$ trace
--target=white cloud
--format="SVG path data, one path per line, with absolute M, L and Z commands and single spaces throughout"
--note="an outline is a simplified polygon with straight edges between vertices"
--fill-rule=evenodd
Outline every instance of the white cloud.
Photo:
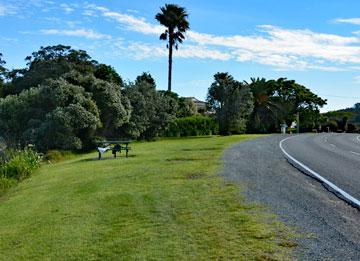
M 0 16 L 2 16 L 6 15 L 7 10 L 5 6 L 1 4 L 0 5 Z
M 157 25 L 153 25 L 146 22 L 145 19 L 139 19 L 132 16 L 131 15 L 123 14 L 116 12 L 105 12 L 102 14 L 106 17 L 111 18 L 124 25 L 125 25 L 126 29 L 129 30 L 134 31 L 145 34 L 161 34 L 164 30 L 165 29 L 161 26 Z
M 30 18 L 35 12 L 35 10 L 39 10 L 44 12 L 48 12 L 55 9 L 54 4 L 55 6 L 55 2 L 51 1 L 43 0 L 12 0 L 2 1 L 0 0 L 0 16 L 11 15 L 21 19 Z
M 82 37 L 90 39 L 110 39 L 111 37 L 110 35 L 102 34 L 95 31 L 91 29 L 81 29 L 69 30 L 49 29 L 44 29 L 39 32 L 43 33 L 41 34 L 52 35 L 69 36 Z
M 90 10 L 84 10 L 82 13 L 82 15 L 87 16 L 94 17 L 98 17 L 98 15 L 94 12 L 96 11 Z
M 162 25 L 155 25 L 148 22 L 144 18 L 140 17 L 136 17 L 130 14 L 112 11 L 105 7 L 92 4 L 86 5 L 86 10 L 91 11 L 99 11 L 103 17 L 112 19 L 113 20 L 124 26 L 126 30 L 134 31 L 148 35 L 149 34 L 154 34 L 158 35 L 162 33 L 165 29 Z M 128 10 L 128 12 L 134 13 L 134 10 Z
M 232 57 L 230 53 L 220 51 L 220 50 L 215 49 L 196 45 L 186 45 L 182 47 L 184 48 L 180 48 L 178 52 L 175 52 L 175 56 L 181 57 L 184 58 L 190 58 L 209 59 L 225 61 L 230 60 Z
M 19 39 L 15 38 L 8 37 L 4 37 L 0 36 L 1 41 L 10 42 L 12 43 L 19 42 Z
M 337 18 L 339 19 L 335 19 L 334 22 L 339 23 L 345 23 L 357 25 L 360 25 L 360 18 Z
M 138 14 L 140 12 L 138 10 L 130 9 L 125 10 L 130 13 Z
M 15 6 L 11 5 L 6 5 L 2 3 L 0 3 L 0 16 L 3 16 L 16 14 L 16 10 Z
M 186 44 L 180 47 L 179 51 L 174 53 L 181 57 L 194 57 L 207 59 L 228 60 L 232 59 L 241 62 L 253 62 L 262 64 L 272 66 L 280 70 L 308 70 L 339 71 L 352 66 L 360 65 L 360 38 L 355 34 L 348 36 L 344 36 L 315 32 L 308 29 L 288 29 L 271 25 L 259 25 L 256 29 L 255 33 L 251 35 L 233 35 L 227 36 L 202 33 L 194 31 L 190 31 L 186 33 L 187 39 Z M 159 35 L 164 31 L 164 27 L 155 23 L 151 23 L 142 17 L 136 16 L 132 14 L 112 11 L 105 7 L 93 5 L 87 5 L 87 10 L 95 11 L 105 18 L 109 18 L 118 23 L 123 29 L 147 35 Z M 163 55 L 165 49 L 159 47 L 142 43 L 129 44 L 129 48 L 132 53 L 139 52 L 133 56 L 137 59 L 151 58 L 151 52 Z M 360 18 L 339 19 L 335 22 L 360 23 Z
M 359 84 L 360 84 L 360 76 L 355 76 L 354 79 L 354 83 Z
M 75 11 L 75 9 L 71 6 L 67 4 L 63 3 L 64 4 L 60 4 L 60 7 L 63 9 L 66 14 L 69 14 Z
M 263 25 L 258 27 L 264 35 L 256 35 L 244 36 L 240 35 L 230 36 L 218 36 L 193 32 L 188 32 L 189 40 L 190 40 L 202 45 L 213 45 L 231 48 L 235 50 L 233 53 L 239 56 L 235 58 L 239 61 L 245 61 L 252 60 L 257 58 L 266 59 L 265 63 L 277 65 L 283 59 L 282 63 L 291 60 L 307 59 L 310 58 L 315 59 L 315 62 L 323 63 L 323 61 L 343 63 L 344 62 L 360 62 L 360 57 L 353 57 L 354 54 L 360 54 L 360 46 L 352 45 L 360 43 L 359 37 L 344 37 L 336 35 L 316 33 L 309 30 L 297 30 L 285 29 L 269 25 Z
M 149 44 L 138 42 L 132 42 L 125 47 L 122 42 L 121 48 L 126 55 L 137 60 L 147 59 L 152 58 L 152 59 L 156 58 L 167 57 L 168 55 L 168 51 L 163 45 L 159 44 Z M 192 58 L 207 59 L 220 60 L 225 61 L 231 59 L 231 55 L 229 54 L 215 49 L 205 48 L 201 46 L 193 45 L 185 45 L 175 53 L 174 54 L 175 57 L 186 58 Z

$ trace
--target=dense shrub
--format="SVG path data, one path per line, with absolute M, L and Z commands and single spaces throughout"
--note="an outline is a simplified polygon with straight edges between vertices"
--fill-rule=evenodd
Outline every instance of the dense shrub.
M 44 160 L 50 162 L 50 163 L 59 162 L 65 160 L 70 159 L 74 157 L 75 157 L 76 153 L 71 152 L 73 151 L 57 150 L 49 150 L 44 157 Z
M 34 144 L 37 150 L 44 152 L 55 149 L 66 150 L 89 150 L 94 148 L 95 136 L 110 138 L 117 136 L 120 127 L 129 121 L 131 110 L 130 102 L 122 93 L 123 82 L 121 78 L 112 67 L 99 63 L 91 58 L 85 51 L 72 49 L 68 46 L 58 45 L 56 46 L 41 47 L 39 51 L 33 53 L 26 58 L 27 64 L 26 68 L 13 70 L 6 74 L 8 81 L 6 82 L 9 86 L 6 91 L 0 85 L 0 127 L 0 132 L 9 145 L 13 147 Z M 0 68 L 0 79 L 3 78 L 1 72 Z
M 168 128 L 169 125 L 175 121 L 178 104 L 176 98 L 172 96 L 172 93 L 165 92 L 156 90 L 156 85 L 154 80 L 150 74 L 144 73 L 142 75 L 138 76 L 135 82 L 126 84 L 124 91 L 124 95 L 129 99 L 132 109 L 129 122 L 124 124 L 123 126 L 119 128 L 119 134 L 121 137 L 134 139 L 147 140 L 151 140 L 163 135 L 164 131 Z
M 61 149 L 80 149 L 90 142 L 91 138 L 96 130 L 101 124 L 98 106 L 92 98 L 90 93 L 85 92 L 84 88 L 69 83 L 63 79 L 49 81 L 44 85 L 21 92 L 19 95 L 10 95 L 3 99 L 0 99 L 0 130 L 9 145 L 14 147 L 18 144 L 24 146 L 27 144 L 35 144 L 37 149 L 45 152 L 50 149 L 60 148 Z
M 4 177 L 6 176 L 1 176 L 0 174 L 0 196 L 5 192 L 11 187 L 15 185 L 18 182 L 14 179 Z
M 357 129 L 355 124 L 349 123 L 347 126 L 347 131 L 348 133 L 352 133 L 356 132 Z
M 199 116 L 190 116 L 192 117 L 179 118 L 170 126 L 166 133 L 167 136 L 175 137 L 184 136 L 193 136 L 210 135 L 218 133 L 218 124 L 213 119 L 209 117 Z
M 10 150 L 6 152 L 6 155 L 2 161 L 0 168 L 0 172 L 2 177 L 10 179 L 14 179 L 20 181 L 30 176 L 32 172 L 40 166 L 41 158 L 39 154 L 31 149 L 27 148 L 23 150 Z
M 0 168 L 0 195 L 7 191 L 10 187 L 14 186 L 18 182 L 29 177 L 33 172 L 36 169 L 40 166 L 41 156 L 36 152 L 29 148 L 22 150 L 11 150 L 1 151 Z
M 330 131 L 335 132 L 338 130 L 338 125 L 337 121 L 333 120 L 328 121 L 326 124 L 325 123 L 322 127 L 323 130 L 326 131 L 329 129 Z

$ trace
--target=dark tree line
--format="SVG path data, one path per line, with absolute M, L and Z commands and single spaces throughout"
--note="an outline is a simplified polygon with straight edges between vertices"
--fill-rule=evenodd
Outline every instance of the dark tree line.
M 322 114 L 322 127 L 327 130 L 335 132 L 347 132 L 351 133 L 356 132 L 360 132 L 360 103 L 356 103 L 353 107 L 340 110 L 336 111 L 332 111 Z
M 198 135 L 219 133 L 225 135 L 240 133 L 269 133 L 278 131 L 281 123 L 286 122 L 289 126 L 295 119 L 295 114 L 299 112 L 303 130 L 310 130 L 317 127 L 323 118 L 318 109 L 327 102 L 314 94 L 308 89 L 294 81 L 281 78 L 277 80 L 251 79 L 250 83 L 237 81 L 227 73 L 218 73 L 214 75 L 214 81 L 208 91 L 207 103 L 208 107 L 207 118 L 192 116 L 197 115 L 194 103 L 190 99 L 179 98 L 177 94 L 167 91 L 158 91 L 154 80 L 149 73 L 144 73 L 136 78 L 135 82 L 124 82 L 118 73 L 112 67 L 93 60 L 85 51 L 75 50 L 68 46 L 59 45 L 43 47 L 26 58 L 27 64 L 25 68 L 8 71 L 4 68 L 5 62 L 0 58 L 0 133 L 9 145 L 18 146 L 34 144 L 38 150 L 45 151 L 53 149 L 69 149 L 84 150 L 93 149 L 98 140 L 125 138 L 150 140 L 163 135 Z
M 149 74 L 145 73 L 138 77 L 135 82 L 124 83 L 118 73 L 111 67 L 93 60 L 85 51 L 75 50 L 68 46 L 59 45 L 44 47 L 26 58 L 27 64 L 26 68 L 8 71 L 3 68 L 4 63 L 1 59 L 0 112 L 0 133 L 10 145 L 17 146 L 23 146 L 27 144 L 34 144 L 39 150 L 46 151 L 52 149 L 74 149 L 83 150 L 92 149 L 97 141 L 103 139 L 115 138 L 152 139 L 162 135 L 169 124 L 174 121 L 179 113 L 186 114 L 186 104 L 175 95 L 165 92 L 157 91 L 154 79 Z
M 319 108 L 326 104 L 326 101 L 313 93 L 308 89 L 292 80 L 281 78 L 277 80 L 267 80 L 263 78 L 251 79 L 251 83 L 235 81 L 232 76 L 227 73 L 217 73 L 214 77 L 214 81 L 209 90 L 207 99 L 209 108 L 214 111 L 217 120 L 219 124 L 221 134 L 244 133 L 270 133 L 279 131 L 281 123 L 286 123 L 289 127 L 292 122 L 296 120 L 296 114 L 299 113 L 301 126 L 302 131 L 308 131 L 318 127 L 322 120 Z
M 299 113 L 301 126 L 302 131 L 310 131 L 313 129 L 318 127 L 321 122 L 320 108 L 326 104 L 326 100 L 325 100 L 313 93 L 307 88 L 297 83 L 293 80 L 288 80 L 285 78 L 280 78 L 276 80 L 254 79 L 253 77 L 249 85 L 254 97 L 254 110 L 250 118 L 248 131 L 262 133 L 273 132 L 279 129 L 279 125 L 285 122 L 289 127 L 294 120 L 296 120 L 296 114 Z
M 219 125 L 220 134 L 226 135 L 238 133 L 244 133 L 246 130 L 246 124 L 249 116 L 253 110 L 253 96 L 249 87 L 246 83 L 237 81 L 233 77 L 227 73 L 218 73 L 214 75 L 214 83 L 210 86 L 207 99 L 208 107 L 214 112 Z

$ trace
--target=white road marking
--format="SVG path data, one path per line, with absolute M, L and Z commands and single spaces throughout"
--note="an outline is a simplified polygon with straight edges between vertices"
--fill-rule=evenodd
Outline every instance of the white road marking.
M 357 136 L 357 139 L 360 143 L 360 136 Z
M 356 152 L 350 151 L 350 153 L 360 156 L 360 153 Z
M 333 144 L 329 144 L 330 146 L 335 147 L 337 146 Z
M 292 162 L 299 167 L 302 171 L 321 182 L 321 183 L 326 185 L 328 187 L 339 197 L 349 203 L 353 206 L 360 210 L 360 201 L 341 189 L 331 182 L 324 178 L 319 174 L 301 162 L 297 160 L 293 157 L 287 152 L 285 150 L 283 147 L 283 142 L 289 139 L 297 137 L 298 136 L 291 136 L 289 137 L 284 139 L 279 142 L 279 146 L 282 151 L 285 155 L 288 160 Z

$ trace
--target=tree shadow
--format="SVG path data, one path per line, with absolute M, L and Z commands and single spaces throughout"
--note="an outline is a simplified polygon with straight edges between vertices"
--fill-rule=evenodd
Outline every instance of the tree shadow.
M 79 160 L 73 161 L 69 164 L 73 164 L 85 162 L 100 162 L 104 161 L 119 160 L 125 160 L 129 158 L 133 158 L 137 156 L 135 155 L 128 155 L 128 157 L 124 156 L 118 156 L 115 158 L 110 156 L 108 157 L 102 157 L 99 161 L 98 157 L 88 158 L 81 159 Z

